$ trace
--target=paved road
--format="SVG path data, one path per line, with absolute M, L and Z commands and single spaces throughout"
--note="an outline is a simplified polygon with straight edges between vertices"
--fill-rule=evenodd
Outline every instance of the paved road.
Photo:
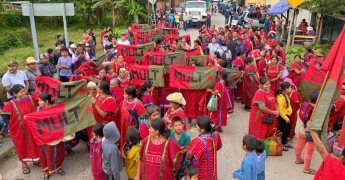
M 223 143 L 223 148 L 218 153 L 218 176 L 220 180 L 227 180 L 232 179 L 232 172 L 239 168 L 241 166 L 241 162 L 244 156 L 244 152 L 241 148 L 242 137 L 247 133 L 249 113 L 243 110 L 241 104 L 235 104 L 235 112 L 228 117 L 228 124 L 221 136 Z M 294 165 L 294 151 L 290 150 L 289 152 L 284 152 L 283 157 L 269 157 L 266 162 L 266 179 L 271 180 L 309 180 L 313 178 L 313 176 L 302 173 L 303 165 Z M 63 167 L 67 173 L 64 177 L 56 175 L 51 178 L 52 180 L 56 179 L 77 180 L 91 180 L 92 176 L 90 170 L 90 165 L 89 156 L 87 152 L 85 144 L 81 143 L 76 149 L 76 156 L 71 156 L 67 155 Z M 24 179 L 42 179 L 44 174 L 40 172 L 38 167 L 33 167 L 30 164 L 31 174 L 27 175 L 22 175 L 20 169 L 20 163 L 17 159 L 17 157 L 13 157 L 4 160 L 0 160 L 0 172 L 5 180 Z M 311 168 L 317 169 L 321 162 L 321 158 L 317 152 L 315 152 Z M 213 22 L 217 27 L 223 25 L 224 19 L 222 16 L 218 15 L 213 17 Z M 186 32 L 182 30 L 181 33 L 186 34 L 187 33 L 191 35 L 191 39 L 195 39 L 198 34 L 197 29 L 193 29 Z M 192 136 L 196 136 L 195 130 L 191 129 Z M 124 172 L 123 173 L 122 179 L 127 179 Z M 296 142 L 296 138 L 292 141 Z

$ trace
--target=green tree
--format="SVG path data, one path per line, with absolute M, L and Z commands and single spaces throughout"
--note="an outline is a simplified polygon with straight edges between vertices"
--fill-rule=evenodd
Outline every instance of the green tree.
M 128 14 L 133 16 L 134 17 L 134 21 L 135 23 L 139 23 L 139 16 L 147 16 L 145 8 L 140 5 L 140 4 L 133 0 L 129 0 L 127 5 L 126 7 L 128 11 Z
M 337 17 L 344 16 L 345 14 L 345 0 L 307 0 L 300 6 L 304 9 L 311 10 L 309 11 L 314 12 L 326 15 Z

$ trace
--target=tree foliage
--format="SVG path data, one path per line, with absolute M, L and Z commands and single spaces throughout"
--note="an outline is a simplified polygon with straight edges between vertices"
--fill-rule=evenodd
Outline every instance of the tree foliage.
M 313 12 L 319 13 L 331 16 L 338 17 L 345 16 L 345 0 L 307 0 L 300 6 L 304 9 L 307 9 Z

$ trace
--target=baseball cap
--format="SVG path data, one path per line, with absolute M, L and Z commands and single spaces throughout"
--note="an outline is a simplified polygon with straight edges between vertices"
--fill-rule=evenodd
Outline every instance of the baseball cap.
M 17 64 L 18 63 L 14 60 L 13 60 L 9 62 L 8 65 L 8 66 L 13 65 L 11 66 L 16 66 Z

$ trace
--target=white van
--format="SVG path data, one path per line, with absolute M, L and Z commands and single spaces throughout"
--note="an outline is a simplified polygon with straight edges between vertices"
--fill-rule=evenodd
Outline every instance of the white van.
M 193 0 L 195 1 L 189 1 L 185 2 L 185 11 L 189 17 L 190 15 L 192 19 L 193 24 L 194 23 L 201 22 L 206 22 L 207 11 L 206 2 L 204 1 L 199 1 Z

